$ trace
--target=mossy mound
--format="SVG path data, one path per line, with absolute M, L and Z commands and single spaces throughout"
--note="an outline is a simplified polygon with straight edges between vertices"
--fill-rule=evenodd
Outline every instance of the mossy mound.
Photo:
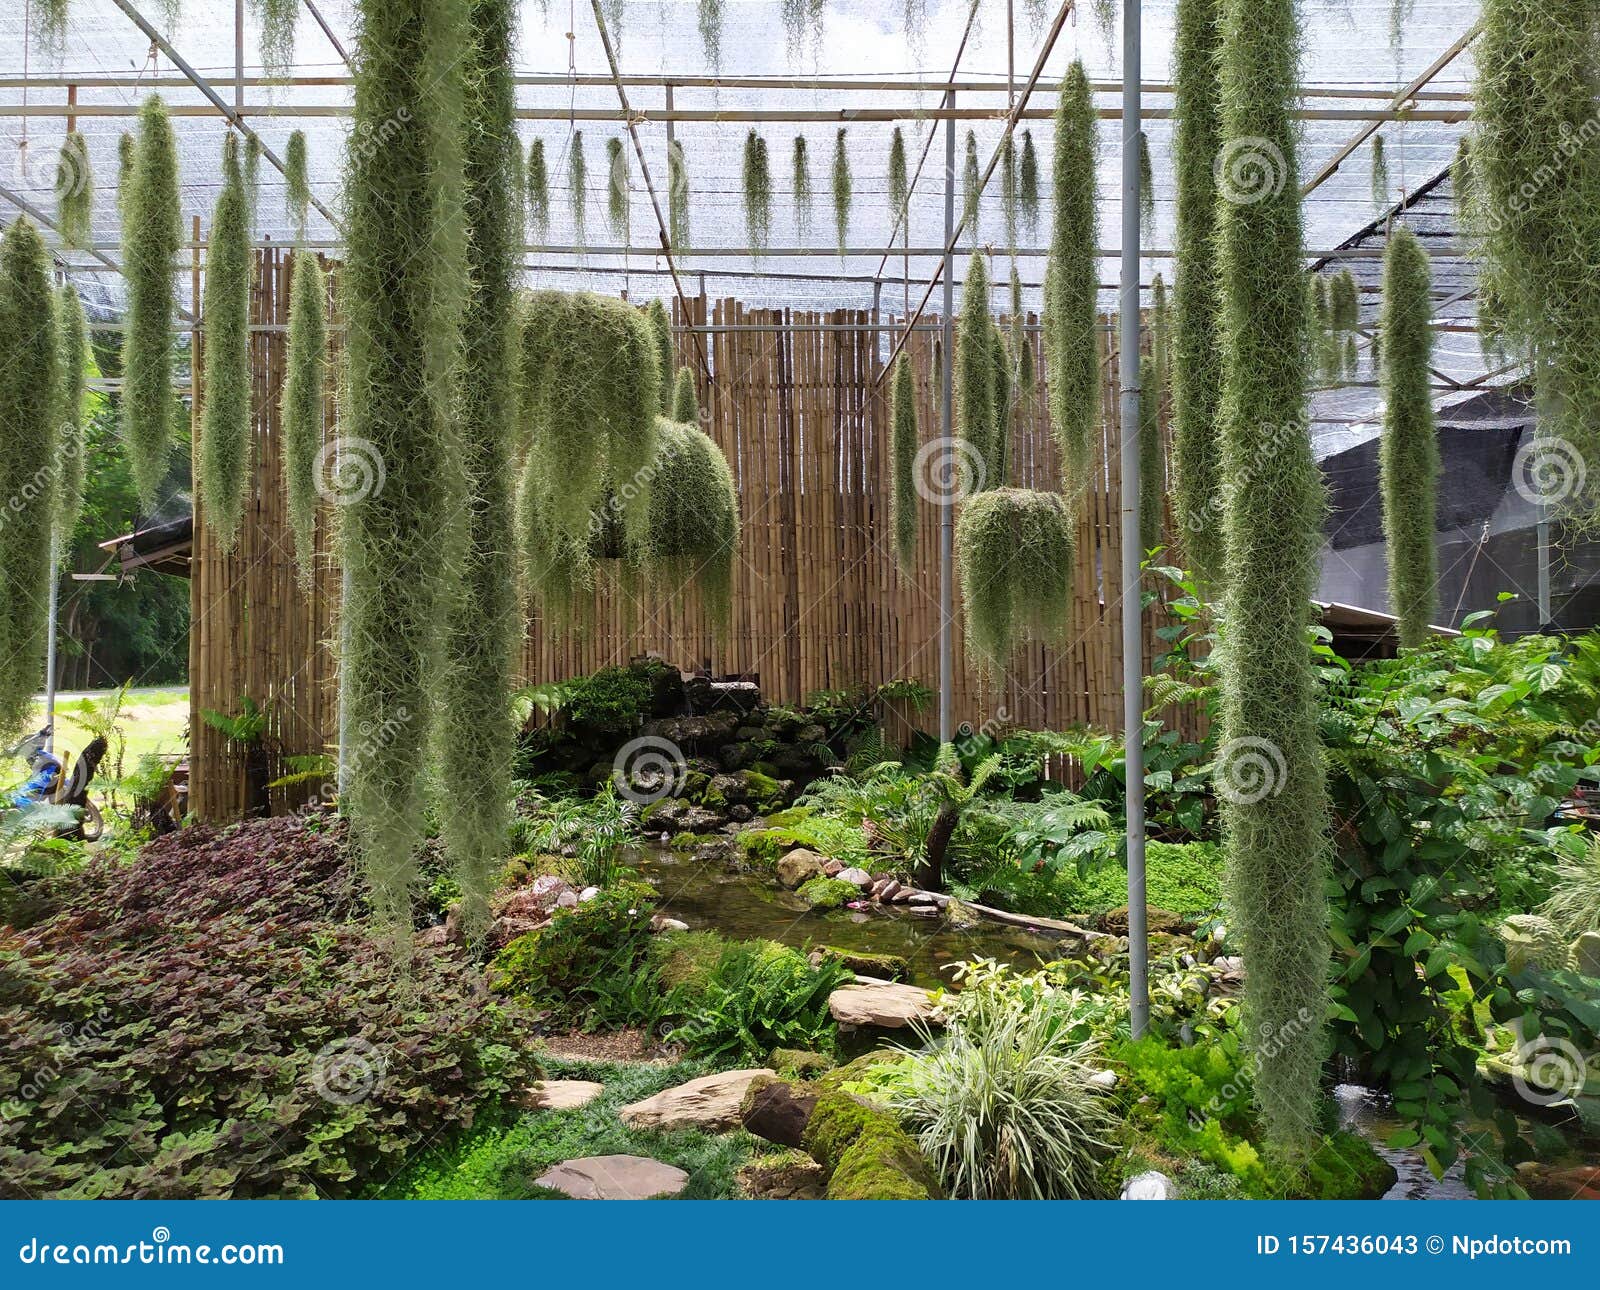
M 834 1066 L 834 1060 L 826 1054 L 796 1049 L 774 1048 L 769 1055 L 767 1064 L 782 1077 L 803 1079 L 830 1071 Z
M 904 1131 L 887 1111 L 844 1093 L 832 1092 L 821 1095 L 804 1134 L 805 1149 L 831 1173 L 827 1194 L 831 1200 L 921 1200 L 942 1198 L 942 1192 L 932 1170 L 911 1136 Z
M 855 973 L 895 981 L 909 980 L 910 967 L 907 959 L 899 955 L 858 950 L 823 945 L 820 952 L 825 956 L 836 960 Z
M 808 902 L 813 909 L 832 909 L 842 907 L 846 902 L 860 897 L 860 890 L 855 884 L 835 878 L 816 877 L 803 884 L 796 893 Z

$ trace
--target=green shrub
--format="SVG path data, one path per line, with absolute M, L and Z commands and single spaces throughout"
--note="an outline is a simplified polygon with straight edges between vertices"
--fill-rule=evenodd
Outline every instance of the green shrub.
M 623 734 L 635 731 L 648 711 L 651 697 L 649 684 L 639 672 L 627 667 L 607 667 L 587 676 L 576 678 L 566 683 L 562 706 L 571 725 L 589 733 L 600 734 Z
M 669 1011 L 685 1019 L 667 1038 L 683 1045 L 687 1055 L 725 1062 L 761 1059 L 775 1047 L 832 1050 L 837 1032 L 827 1004 L 832 991 L 852 977 L 849 971 L 830 959 L 814 967 L 802 952 L 772 942 L 752 941 L 727 944 L 703 983 L 690 976 L 674 992 L 667 1004 Z

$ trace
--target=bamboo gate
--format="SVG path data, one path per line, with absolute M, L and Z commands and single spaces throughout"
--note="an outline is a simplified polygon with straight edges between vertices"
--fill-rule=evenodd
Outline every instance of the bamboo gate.
M 616 585 L 598 588 L 591 627 L 557 632 L 533 617 L 525 637 L 520 669 L 526 681 L 558 681 L 651 652 L 685 668 L 758 678 L 768 701 L 797 704 L 818 690 L 845 690 L 903 679 L 938 687 L 938 507 L 921 505 L 914 577 L 897 574 L 890 521 L 889 382 L 879 380 L 889 345 L 874 311 L 762 309 L 703 296 L 690 299 L 691 323 L 702 328 L 714 381 L 697 371 L 703 427 L 728 456 L 738 487 L 744 524 L 729 630 L 719 639 L 699 607 Z M 252 300 L 254 486 L 237 546 L 223 555 L 197 510 L 191 596 L 191 808 L 201 819 L 235 819 L 245 807 L 242 753 L 202 720 L 205 709 L 235 713 L 246 696 L 265 711 L 272 774 L 281 774 L 287 758 L 333 752 L 338 738 L 334 642 L 340 579 L 331 554 L 333 513 L 326 507 L 318 523 L 319 565 L 310 595 L 297 585 L 284 493 L 277 411 L 286 367 L 289 253 L 275 248 L 258 254 Z M 1021 646 L 1001 687 L 985 685 L 965 658 L 957 585 L 955 709 L 962 730 L 1091 726 L 1115 731 L 1121 724 L 1120 550 L 1115 353 L 1103 354 L 1102 436 L 1092 485 L 1080 507 L 1071 623 L 1063 642 Z M 1058 488 L 1057 456 L 1049 431 L 1041 340 L 1035 327 L 1027 333 L 1041 380 L 1012 416 L 1009 482 L 1021 488 Z M 924 442 L 939 424 L 932 331 L 919 331 L 906 348 L 918 377 L 918 413 Z M 325 430 L 330 443 L 339 431 L 338 391 L 330 377 Z M 698 368 L 693 340 L 678 330 L 678 361 Z M 302 787 L 273 793 L 275 811 L 306 799 Z M 1147 615 L 1145 662 L 1163 648 Z M 1168 718 L 1192 734 L 1200 716 L 1184 709 Z

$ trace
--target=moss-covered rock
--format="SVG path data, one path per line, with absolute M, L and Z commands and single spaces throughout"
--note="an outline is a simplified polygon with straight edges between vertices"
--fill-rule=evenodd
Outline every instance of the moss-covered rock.
M 1306 1168 L 1305 1194 L 1311 1198 L 1323 1200 L 1360 1200 L 1381 1198 L 1394 1184 L 1397 1178 L 1396 1170 L 1378 1154 L 1370 1142 L 1354 1133 L 1341 1132 L 1331 1135 L 1308 1161 Z
M 863 1099 L 833 1090 L 820 1095 L 805 1133 L 803 1145 L 812 1156 L 830 1170 L 836 1168 L 850 1146 L 869 1124 L 894 1123 L 887 1112 Z
M 744 789 L 744 799 L 759 813 L 764 814 L 781 809 L 785 805 L 787 793 L 784 783 L 775 776 L 762 773 L 753 767 L 740 773 Z
M 942 1199 L 942 1192 L 930 1166 L 912 1138 L 897 1126 L 873 1123 L 867 1126 L 846 1151 L 829 1181 L 826 1195 L 829 1200 L 919 1200 Z
M 904 956 L 830 946 L 823 946 L 820 951 L 822 955 L 835 960 L 859 975 L 894 981 L 905 981 L 909 979 L 910 967 L 908 960 Z
M 832 1058 L 825 1054 L 797 1049 L 775 1048 L 769 1054 L 767 1064 L 782 1077 L 805 1079 L 831 1070 L 835 1064 Z
M 875 1049 L 820 1075 L 816 1081 L 819 1091 L 837 1092 L 846 1084 L 866 1080 L 870 1071 L 877 1067 L 898 1063 L 906 1056 L 902 1051 L 891 1049 Z
M 813 909 L 828 909 L 839 908 L 849 901 L 860 897 L 860 890 L 855 884 L 838 879 L 818 876 L 804 883 L 798 890 L 798 895 L 807 901 Z
M 684 986 L 691 991 L 706 982 L 728 943 L 718 933 L 708 931 L 667 932 L 655 938 L 652 949 L 663 987 L 668 990 Z

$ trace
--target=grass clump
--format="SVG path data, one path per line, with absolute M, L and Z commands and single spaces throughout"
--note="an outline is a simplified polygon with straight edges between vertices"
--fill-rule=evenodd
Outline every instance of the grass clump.
M 123 346 L 122 428 L 141 505 L 154 510 L 167 472 L 174 414 L 172 324 L 175 305 L 173 274 L 182 236 L 176 143 L 165 104 L 153 94 L 142 103 L 126 188 L 121 194 L 123 268 L 128 286 L 128 304 Z
M 831 172 L 831 183 L 837 247 L 842 256 L 846 248 L 852 202 L 853 183 L 847 148 L 847 130 L 841 126 L 837 132 Z
M 548 168 L 543 139 L 535 139 L 530 143 L 525 173 L 528 208 L 535 241 L 542 241 L 548 236 L 550 217 L 550 202 Z
M 744 147 L 742 171 L 743 197 L 748 237 L 752 250 L 752 258 L 758 259 L 769 243 L 771 223 L 771 204 L 772 190 L 767 147 L 764 139 L 752 128 L 747 135 Z
M 57 225 L 63 242 L 68 246 L 86 250 L 92 239 L 92 222 L 94 191 L 93 171 L 86 140 L 78 131 L 70 131 L 65 137 L 58 160 L 54 188 Z
M 315 570 L 315 530 L 319 499 L 317 475 L 323 430 L 323 393 L 327 367 L 326 280 L 316 253 L 303 248 L 295 252 L 292 267 L 287 366 L 280 411 L 287 510 L 294 543 L 298 579 L 303 589 L 311 589 Z
M 1403 226 L 1390 232 L 1385 261 L 1382 373 L 1385 402 L 1384 434 L 1380 447 L 1380 475 L 1388 556 L 1390 604 L 1399 621 L 1399 640 L 1404 647 L 1418 646 L 1428 637 L 1437 599 L 1436 496 L 1439 461 L 1429 369 L 1432 349 L 1431 271 L 1428 256 L 1415 234 Z
M 1317 1122 L 1328 1003 L 1329 952 L 1327 895 L 1329 808 L 1317 711 L 1317 682 L 1304 636 L 1310 599 L 1317 585 L 1326 493 L 1311 448 L 1306 398 L 1307 378 L 1302 216 L 1298 174 L 1297 83 L 1300 31 L 1294 0 L 1222 0 L 1222 137 L 1247 141 L 1270 174 L 1265 190 L 1219 204 L 1219 263 L 1224 294 L 1222 427 L 1226 562 L 1224 611 L 1229 628 L 1221 654 L 1219 781 L 1239 781 L 1222 803 L 1228 854 L 1228 902 L 1251 974 L 1245 988 L 1245 1024 L 1255 1038 L 1256 1089 L 1268 1142 L 1291 1156 L 1304 1150 Z M 1271 452 L 1261 452 L 1263 426 L 1284 427 Z M 1268 766 L 1264 792 L 1251 771 Z
M 251 376 L 249 328 L 251 264 L 248 203 L 243 184 L 237 135 L 230 131 L 224 139 L 222 167 L 223 184 L 214 209 L 207 254 L 204 301 L 204 381 L 199 462 L 204 515 L 224 552 L 234 549 L 250 483 L 251 453 Z
M 991 678 L 1002 676 L 1014 644 L 1020 638 L 1056 639 L 1065 631 L 1070 605 L 1075 539 L 1072 515 L 1066 500 L 1057 494 L 1015 489 L 996 489 L 966 500 L 954 533 L 968 640 Z
M 1088 486 L 1101 399 L 1097 299 L 1098 279 L 1096 193 L 1097 124 L 1088 77 L 1081 62 L 1074 62 L 1063 80 L 1055 116 L 1054 210 L 1045 289 L 1045 328 L 1052 425 L 1062 458 L 1067 495 L 1076 496 Z
M 61 440 L 59 449 L 60 471 L 57 479 L 55 528 L 58 556 L 65 558 L 83 508 L 86 471 L 86 403 L 90 353 L 87 324 L 81 300 L 70 284 L 63 284 L 55 293 L 55 318 L 59 389 L 57 420 Z
M 897 361 L 892 384 L 891 458 L 893 474 L 893 490 L 891 500 L 891 522 L 896 558 L 902 572 L 908 573 L 913 569 L 917 536 L 917 498 L 915 474 L 915 460 L 919 444 L 914 377 L 908 355 L 903 354 Z
M 1585 933 L 1600 931 L 1600 845 L 1591 837 L 1585 841 L 1578 841 L 1569 849 L 1563 850 L 1554 869 L 1552 895 L 1539 908 L 1537 913 L 1552 922 L 1565 940 L 1574 940 Z

